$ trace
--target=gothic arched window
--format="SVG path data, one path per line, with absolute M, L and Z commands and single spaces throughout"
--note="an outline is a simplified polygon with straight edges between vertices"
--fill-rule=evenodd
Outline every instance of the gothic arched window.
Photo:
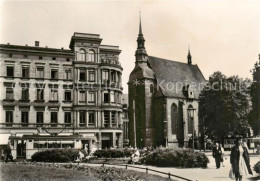
M 194 111 L 195 111 L 192 105 L 189 105 L 187 110 L 188 114 L 188 134 L 193 134 L 194 128 Z
M 177 132 L 177 127 L 178 113 L 178 111 L 177 106 L 174 102 L 171 107 L 171 122 L 172 130 L 172 134 L 176 134 Z

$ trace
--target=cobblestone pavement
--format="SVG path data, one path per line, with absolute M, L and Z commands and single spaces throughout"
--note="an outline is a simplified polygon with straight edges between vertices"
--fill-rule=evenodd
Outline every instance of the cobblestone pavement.
M 207 152 L 206 154 L 211 162 L 208 164 L 208 168 L 204 169 L 199 168 L 189 169 L 174 168 L 166 167 L 162 168 L 162 167 L 147 166 L 137 165 L 135 166 L 142 167 L 147 167 L 150 169 L 152 169 L 168 173 L 169 171 L 172 175 L 173 174 L 187 178 L 192 180 L 203 181 L 230 181 L 229 176 L 229 172 L 231 168 L 231 166 L 229 162 L 230 158 L 229 153 L 230 155 L 230 151 L 226 151 L 226 158 L 228 158 L 224 160 L 224 165 L 225 167 L 220 166 L 222 167 L 220 169 L 216 169 L 215 162 L 211 152 Z M 259 160 L 260 162 L 260 155 L 250 155 L 250 160 L 252 168 Z M 243 177 L 243 180 L 260 180 L 260 177 L 256 178 L 258 176 L 254 171 L 254 176 L 250 175 L 246 176 L 248 177 Z M 158 173 L 153 172 L 149 172 L 149 173 L 159 175 L 164 177 L 168 177 L 165 175 Z M 146 171 L 144 170 L 133 168 L 128 167 L 128 169 L 131 169 L 144 172 Z M 112 166 L 114 167 L 123 168 L 125 167 L 119 166 Z M 94 164 L 89 164 L 90 166 Z M 106 165 L 104 166 L 108 166 L 110 165 Z M 175 179 L 174 177 L 171 178 Z M 101 164 L 96 164 L 99 165 Z

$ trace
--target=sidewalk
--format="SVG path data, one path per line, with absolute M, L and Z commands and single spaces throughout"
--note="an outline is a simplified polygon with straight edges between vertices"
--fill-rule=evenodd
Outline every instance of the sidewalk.
M 230 152 L 226 151 L 228 152 L 225 152 L 227 156 L 225 157 L 228 158 L 224 160 L 224 163 L 225 167 L 221 167 L 220 169 L 216 169 L 215 162 L 214 158 L 211 156 L 211 152 L 207 152 L 206 154 L 211 162 L 208 164 L 208 168 L 204 169 L 200 168 L 193 168 L 183 169 L 179 168 L 163 167 L 147 166 L 141 165 L 137 165 L 135 166 L 152 169 L 168 173 L 169 172 L 175 175 L 184 177 L 192 180 L 205 181 L 229 181 L 229 172 L 231 168 L 231 166 L 229 162 L 230 158 L 229 154 Z M 259 160 L 260 162 L 260 156 L 258 155 L 254 155 L 250 156 L 251 167 L 253 167 Z M 253 171 L 255 176 L 249 175 L 247 177 L 243 177 L 243 180 L 250 180 L 250 178 L 254 178 L 258 175 Z M 169 177 L 166 175 L 149 171 L 150 174 L 159 175 L 163 177 Z M 142 172 L 146 172 L 145 171 L 144 169 L 140 169 L 128 167 L 128 169 L 134 170 Z M 107 166 L 121 168 L 126 168 L 121 166 L 104 165 Z M 102 164 L 87 164 L 86 162 L 87 165 L 92 166 L 99 166 Z M 171 177 L 172 179 L 177 180 L 181 180 L 174 177 Z

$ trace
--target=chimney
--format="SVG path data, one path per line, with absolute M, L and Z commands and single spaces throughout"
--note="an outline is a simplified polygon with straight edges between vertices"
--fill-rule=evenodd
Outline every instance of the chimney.
M 35 41 L 35 46 L 38 47 L 39 47 L 39 41 Z

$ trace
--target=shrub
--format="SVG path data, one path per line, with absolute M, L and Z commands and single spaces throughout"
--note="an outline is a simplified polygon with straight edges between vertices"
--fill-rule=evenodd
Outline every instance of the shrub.
M 73 149 L 51 149 L 47 150 L 34 153 L 32 156 L 32 161 L 41 162 L 70 162 L 74 161 L 77 157 L 79 153 L 79 150 Z
M 209 159 L 207 157 L 204 153 L 196 152 L 194 150 L 190 149 L 183 149 L 177 148 L 179 149 L 167 148 L 158 148 L 153 151 L 149 153 L 148 153 L 141 158 L 141 163 L 149 165 L 165 167 L 173 167 L 194 168 L 199 168 L 197 167 L 205 168 L 207 167 L 207 163 L 209 163 Z
M 256 173 L 260 173 L 260 161 L 258 162 L 254 165 L 254 170 Z
M 101 150 L 97 150 L 94 152 L 94 156 L 98 157 L 99 158 L 115 158 L 130 157 L 134 152 L 134 150 L 133 149 L 129 149 L 126 148 L 122 149 L 111 149 Z

